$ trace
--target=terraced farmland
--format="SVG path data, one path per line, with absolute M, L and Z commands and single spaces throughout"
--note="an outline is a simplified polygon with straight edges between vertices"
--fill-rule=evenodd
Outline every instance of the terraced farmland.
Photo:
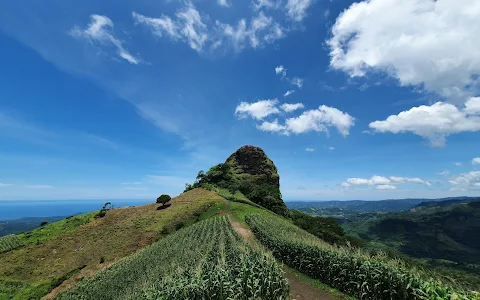
M 273 252 L 275 257 L 286 264 L 345 293 L 360 299 L 480 299 L 480 294 L 473 292 L 459 292 L 450 287 L 433 280 L 424 278 L 419 272 L 406 268 L 401 261 L 389 260 L 385 257 L 371 257 L 359 251 L 340 248 L 328 245 L 312 235 L 302 230 L 285 220 L 274 216 L 252 214 L 246 216 L 246 221 L 260 242 Z
M 6 235 L 8 236 L 1 237 L 0 240 L 0 253 L 2 253 L 7 252 L 22 246 L 24 245 L 22 241 L 18 236 L 14 235 Z
M 252 249 L 242 240 L 232 228 L 227 218 L 224 216 L 211 218 L 183 229 L 128 257 L 90 278 L 84 280 L 70 290 L 58 295 L 55 299 L 177 299 L 273 299 L 277 300 L 288 299 L 289 295 L 288 283 L 283 277 L 283 272 L 272 257 L 267 254 Z

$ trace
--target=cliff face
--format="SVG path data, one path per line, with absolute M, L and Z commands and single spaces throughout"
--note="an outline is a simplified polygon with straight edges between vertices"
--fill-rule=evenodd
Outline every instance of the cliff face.
M 272 160 L 270 160 L 262 149 L 254 146 L 247 145 L 240 148 L 236 151 L 227 159 L 225 163 L 231 166 L 236 174 L 246 174 L 251 175 L 261 184 L 265 183 L 279 188 L 279 178 L 278 171 Z
M 229 166 L 239 190 L 252 201 L 278 214 L 285 215 L 287 211 L 286 206 L 282 199 L 280 191 L 278 171 L 272 160 L 270 160 L 262 149 L 254 146 L 247 145 L 240 148 L 236 151 L 226 160 L 225 165 Z

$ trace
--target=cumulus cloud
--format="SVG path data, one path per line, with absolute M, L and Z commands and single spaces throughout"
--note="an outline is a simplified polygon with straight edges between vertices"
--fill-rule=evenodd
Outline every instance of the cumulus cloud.
M 401 86 L 413 86 L 420 87 L 427 91 L 436 93 L 454 101 L 463 101 L 478 89 L 480 81 L 480 56 L 478 52 L 480 45 L 478 34 L 480 30 L 480 3 L 476 0 L 407 0 L 403 1 L 389 0 L 369 0 L 353 4 L 338 17 L 332 29 L 332 38 L 327 41 L 330 48 L 331 67 L 347 72 L 351 76 L 365 76 L 369 70 L 379 70 L 398 80 Z
M 280 76 L 285 77 L 287 74 L 287 69 L 284 68 L 283 65 L 278 65 L 280 66 L 275 67 L 275 73 L 278 75 L 282 75 Z
M 390 185 L 378 185 L 377 184 L 376 189 L 381 190 L 396 190 L 396 186 Z
M 477 157 L 473 159 L 472 162 L 473 165 L 480 164 L 480 157 Z
M 303 20 L 305 18 L 307 9 L 308 9 L 311 4 L 311 0 L 287 0 L 286 8 L 287 10 L 287 16 L 294 21 L 299 22 Z
M 413 183 L 423 184 L 429 186 L 431 186 L 431 183 L 417 177 L 413 178 L 401 177 L 392 176 L 388 178 L 394 183 L 396 183 L 400 184 L 408 182 Z
M 102 45 L 109 45 L 115 47 L 118 56 L 132 64 L 139 64 L 140 60 L 128 52 L 123 46 L 122 41 L 116 38 L 113 34 L 113 29 L 114 25 L 111 19 L 105 16 L 94 14 L 90 16 L 91 20 L 85 29 L 82 29 L 78 27 L 74 27 L 70 32 L 70 35 L 76 38 L 81 38 L 87 40 L 92 43 Z
M 299 116 L 295 118 L 290 118 L 286 120 L 286 124 L 287 130 L 293 133 L 298 134 L 314 131 L 317 132 L 328 132 L 328 127 L 334 127 L 345 137 L 349 135 L 349 130 L 354 124 L 354 118 L 347 113 L 341 111 L 335 108 L 322 105 L 318 109 L 305 111 Z
M 354 124 L 354 118 L 347 113 L 341 111 L 335 108 L 322 105 L 317 109 L 305 111 L 298 117 L 287 118 L 284 124 L 280 124 L 276 118 L 273 122 L 268 121 L 264 121 L 259 125 L 255 126 L 261 131 L 274 132 L 280 132 L 285 135 L 296 134 L 301 134 L 311 132 L 329 132 L 329 128 L 333 127 L 337 129 L 339 133 L 345 137 L 349 135 L 349 130 Z M 240 119 L 250 117 L 257 120 L 262 120 L 266 117 L 271 115 L 281 113 L 277 107 L 278 99 L 272 99 L 270 100 L 261 100 L 252 103 L 242 102 L 235 108 L 235 115 Z M 281 109 L 287 112 L 291 112 L 304 107 L 302 103 L 290 104 L 287 103 L 280 106 Z
M 268 132 L 282 132 L 287 135 L 288 135 L 288 132 L 286 132 L 286 129 L 284 125 L 279 124 L 277 119 L 276 119 L 272 122 L 265 121 L 261 123 L 263 124 L 257 125 L 257 129 Z
M 290 80 L 290 83 L 300 89 L 302 88 L 303 84 L 303 79 L 298 77 L 295 77 Z
M 218 0 L 217 3 L 221 6 L 225 7 L 229 7 L 231 5 L 228 0 Z
M 472 171 L 467 173 L 463 173 L 450 179 L 449 182 L 450 183 L 456 186 L 456 188 L 460 188 L 467 189 L 471 187 L 479 187 L 480 185 L 480 171 Z
M 294 93 L 296 91 L 292 90 L 288 90 L 284 95 L 284 97 L 286 97 Z
M 281 105 L 281 109 L 285 111 L 286 112 L 292 112 L 296 110 L 304 108 L 304 105 L 301 103 L 290 104 L 286 103 Z
M 400 133 L 410 132 L 429 140 L 430 144 L 435 147 L 440 147 L 445 145 L 447 136 L 458 133 L 480 131 L 480 97 L 473 97 L 466 102 L 463 108 L 460 109 L 451 104 L 443 102 L 438 102 L 430 106 L 423 105 L 418 107 L 414 107 L 407 111 L 403 111 L 397 115 L 392 115 L 383 121 L 376 121 L 369 124 L 369 127 L 375 131 L 383 133 L 390 132 L 395 134 Z
M 277 114 L 281 111 L 276 107 L 278 100 L 276 99 L 271 99 L 269 100 L 260 100 L 256 102 L 250 103 L 246 102 L 242 102 L 237 106 L 235 110 L 235 114 L 240 118 L 245 118 L 249 116 L 255 119 L 260 120 L 270 115 Z
M 306 148 L 306 151 L 309 152 L 313 152 L 316 150 L 312 148 Z
M 428 186 L 432 186 L 430 182 L 417 177 L 412 178 L 404 177 L 391 176 L 387 178 L 387 177 L 375 175 L 370 178 L 349 178 L 341 185 L 344 187 L 349 187 L 353 185 L 363 185 L 376 186 L 377 189 L 397 189 L 394 185 L 398 184 L 411 183 L 416 183 Z

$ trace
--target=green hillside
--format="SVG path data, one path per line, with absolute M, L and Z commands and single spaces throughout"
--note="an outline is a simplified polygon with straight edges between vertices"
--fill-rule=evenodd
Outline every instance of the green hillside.
M 350 232 L 355 234 L 368 241 L 376 241 L 381 242 L 413 257 L 441 259 L 462 263 L 479 263 L 480 251 L 480 240 L 477 235 L 480 230 L 480 201 L 469 201 L 460 203 L 451 201 L 434 203 L 422 204 L 407 212 L 386 214 L 346 224 L 345 228 Z
M 207 173 L 199 172 L 196 182 L 186 188 L 185 192 L 171 200 L 169 204 L 152 204 L 136 207 L 114 209 L 71 217 L 19 235 L 6 237 L 0 241 L 0 300 L 13 299 L 82 299 L 90 300 L 113 299 L 243 299 L 301 299 L 306 300 L 365 299 L 480 299 L 480 294 L 465 289 L 463 284 L 414 267 L 400 258 L 393 259 L 382 253 L 374 255 L 363 249 L 355 247 L 355 239 L 351 239 L 334 219 L 310 216 L 297 211 L 287 211 L 279 190 L 279 177 L 275 166 L 260 148 L 244 146 L 230 156 L 225 163 L 211 168 Z M 449 209 L 421 208 L 423 215 L 457 212 L 457 208 Z M 477 217 L 477 203 L 458 208 Z M 467 217 L 462 228 L 467 228 L 464 236 L 470 236 L 469 226 L 475 229 L 476 223 Z

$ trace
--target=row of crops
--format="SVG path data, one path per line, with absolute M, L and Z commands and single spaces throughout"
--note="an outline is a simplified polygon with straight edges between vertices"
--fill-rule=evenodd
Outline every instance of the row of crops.
M 401 261 L 389 260 L 385 257 L 378 256 L 372 257 L 358 251 L 336 247 L 329 245 L 285 220 L 273 216 L 254 214 L 246 216 L 246 221 L 258 239 L 271 251 L 276 258 L 288 265 L 345 293 L 360 299 L 480 299 L 480 294 L 473 292 L 455 292 L 452 288 L 429 279 L 424 279 L 419 272 L 406 268 Z
M 59 295 L 55 299 L 228 299 L 254 299 L 275 300 L 288 299 L 289 291 L 288 283 L 283 277 L 283 273 L 272 256 L 250 248 L 232 228 L 227 218 L 223 216 L 208 219 L 183 229 L 128 257 L 90 278 L 83 280 L 73 288 Z
M 22 246 L 24 245 L 22 241 L 18 236 L 14 235 L 6 235 L 8 236 L 0 237 L 0 253 L 2 253 L 7 252 Z

